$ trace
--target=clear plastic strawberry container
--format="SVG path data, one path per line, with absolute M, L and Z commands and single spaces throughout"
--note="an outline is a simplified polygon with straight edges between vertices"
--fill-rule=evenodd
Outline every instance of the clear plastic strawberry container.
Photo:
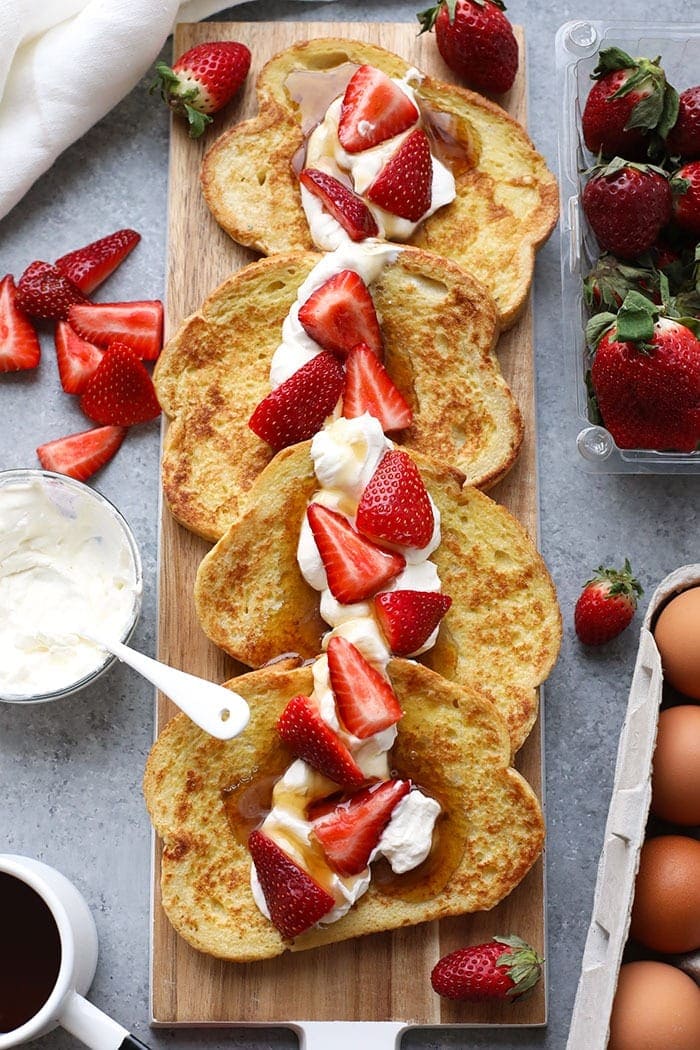
M 582 173 L 595 161 L 584 145 L 581 128 L 581 117 L 588 93 L 593 83 L 590 76 L 597 63 L 599 49 L 616 45 L 633 56 L 660 57 L 669 81 L 680 91 L 700 81 L 700 23 L 665 25 L 637 22 L 600 22 L 580 19 L 563 24 L 555 35 L 557 91 L 561 101 L 558 124 L 558 154 L 560 189 L 560 210 L 562 311 L 564 347 L 569 373 L 569 417 L 573 420 L 570 440 L 574 458 L 583 470 L 596 473 L 700 474 L 700 451 L 689 453 L 619 449 L 608 430 L 596 421 L 590 410 L 586 376 L 592 359 L 583 333 L 589 313 L 583 298 L 583 279 L 599 255 L 598 245 L 585 219 L 580 204 L 580 195 L 585 179 Z

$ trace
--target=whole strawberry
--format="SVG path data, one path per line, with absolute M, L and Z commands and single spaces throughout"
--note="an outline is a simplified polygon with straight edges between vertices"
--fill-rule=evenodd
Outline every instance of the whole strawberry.
M 594 173 L 582 190 L 582 207 L 600 247 L 623 259 L 634 259 L 653 246 L 662 228 L 670 221 L 672 210 L 672 194 L 667 174 L 660 168 L 626 161 L 618 157 L 606 165 L 592 169 Z
M 590 374 L 591 384 L 603 422 L 619 448 L 691 452 L 700 444 L 700 343 L 690 327 L 694 322 L 688 317 L 681 321 L 661 314 L 661 309 L 640 293 L 632 291 L 628 293 L 617 315 L 601 314 L 592 318 L 587 327 L 587 339 L 595 351 Z
M 673 216 L 677 225 L 684 231 L 700 238 L 700 160 L 690 162 L 681 167 L 674 177 L 673 186 L 678 186 L 678 190 L 673 192 Z
M 251 53 L 246 46 L 237 42 L 226 41 L 202 43 L 190 49 L 175 62 L 172 68 L 162 62 L 156 64 L 157 81 L 154 86 L 160 86 L 161 96 L 175 112 L 188 118 L 190 137 L 199 137 L 211 121 L 211 114 L 223 108 L 233 97 L 244 83 L 250 67 Z
M 512 88 L 519 64 L 518 46 L 510 23 L 503 13 L 506 9 L 502 0 L 442 0 L 438 5 L 417 14 L 422 32 L 429 31 L 434 27 L 439 52 L 450 69 L 474 87 L 483 91 L 500 94 Z
M 617 156 L 635 160 L 663 153 L 663 142 L 676 121 L 678 110 L 678 94 L 667 81 L 664 71 L 659 64 L 659 59 L 634 58 L 617 47 L 600 50 L 598 64 L 591 75 L 597 82 L 589 92 L 582 117 L 582 127 L 585 144 L 592 153 L 608 157 Z
M 532 989 L 538 982 L 542 974 L 543 959 L 536 951 L 520 938 L 511 935 L 496 937 L 487 943 L 460 948 L 441 958 L 431 972 L 431 983 L 435 993 L 450 999 L 472 1002 L 500 1000 L 516 1001 Z
M 692 159 L 700 157 L 700 84 L 684 90 L 680 95 L 677 121 L 669 133 L 667 139 L 667 147 L 669 154 L 687 159 Z
M 622 571 L 600 566 L 593 578 L 587 581 L 575 606 L 574 621 L 577 636 L 585 645 L 600 645 L 609 642 L 629 626 L 636 610 L 638 597 L 643 594 L 643 589 L 632 573 L 630 562 L 626 559 Z

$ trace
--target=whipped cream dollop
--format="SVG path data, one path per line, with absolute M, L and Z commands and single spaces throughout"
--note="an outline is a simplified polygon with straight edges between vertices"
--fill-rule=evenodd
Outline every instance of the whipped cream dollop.
M 354 527 L 357 509 L 364 489 L 386 452 L 396 446 L 384 434 L 378 420 L 367 413 L 353 419 L 337 418 L 312 438 L 311 455 L 320 488 L 311 499 L 344 515 Z M 323 637 L 324 648 L 333 635 L 341 635 L 356 645 L 370 662 L 385 669 L 391 655 L 374 613 L 371 601 L 344 605 L 334 598 L 328 586 L 326 574 L 308 519 L 303 516 L 297 550 L 297 559 L 301 573 L 308 584 L 321 593 L 319 613 L 332 630 Z M 404 569 L 385 587 L 385 591 L 398 590 L 441 591 L 441 583 L 437 568 L 430 558 L 441 540 L 439 511 L 429 495 L 433 516 L 433 533 L 428 544 L 420 549 L 397 545 L 391 548 L 402 554 L 406 562 Z M 435 644 L 439 628 L 437 626 L 423 645 L 411 656 L 425 652 Z
M 307 334 L 299 319 L 299 309 L 317 289 L 332 277 L 344 270 L 352 270 L 358 274 L 367 286 L 376 281 L 385 266 L 397 259 L 401 248 L 375 239 L 369 239 L 362 242 L 352 242 L 347 236 L 336 249 L 323 256 L 313 268 L 299 288 L 296 300 L 283 323 L 281 340 L 272 357 L 270 368 L 270 384 L 273 390 L 321 352 L 323 348 Z
M 339 144 L 338 127 L 344 96 L 339 96 L 330 104 L 323 119 L 312 132 L 307 143 L 305 166 L 323 171 L 338 179 L 339 174 L 349 177 L 356 193 L 362 196 L 406 138 L 423 123 L 413 87 L 421 82 L 422 74 L 412 67 L 403 78 L 393 78 L 393 82 L 409 97 L 416 107 L 418 115 L 415 124 L 406 130 L 366 150 L 350 154 Z M 430 207 L 416 223 L 400 217 L 363 198 L 377 223 L 380 238 L 395 241 L 406 241 L 411 237 L 418 225 L 440 208 L 454 200 L 456 193 L 455 180 L 452 173 L 441 160 L 431 153 L 432 165 L 432 182 Z M 333 250 L 348 239 L 348 235 L 337 220 L 324 209 L 321 200 L 301 185 L 301 199 L 312 238 L 317 247 L 326 251 Z
M 105 651 L 79 635 L 83 629 L 121 641 L 133 621 L 140 588 L 140 574 L 123 526 L 112 510 L 96 496 L 53 480 L 37 479 L 0 484 L 0 692 L 6 696 L 27 697 L 67 688 L 98 669 L 105 660 Z
M 273 788 L 272 806 L 260 829 L 304 870 L 311 871 L 315 880 L 334 898 L 335 904 L 317 925 L 324 926 L 341 919 L 368 889 L 371 883 L 371 863 L 383 856 L 396 874 L 404 874 L 423 862 L 431 850 L 434 826 L 442 808 L 437 801 L 414 786 L 397 804 L 371 856 L 368 867 L 357 875 L 342 876 L 329 866 L 313 837 L 313 824 L 306 816 L 308 806 L 314 801 L 328 797 L 338 791 L 338 785 L 315 770 L 302 759 L 296 759 Z M 321 655 L 312 666 L 314 685 L 311 697 L 316 703 L 322 718 L 347 746 L 367 779 L 387 780 L 390 776 L 389 754 L 397 735 L 396 725 L 362 740 L 347 732 L 340 723 L 330 682 L 327 656 Z M 251 864 L 251 888 L 257 907 L 269 919 L 270 915 L 254 864 Z

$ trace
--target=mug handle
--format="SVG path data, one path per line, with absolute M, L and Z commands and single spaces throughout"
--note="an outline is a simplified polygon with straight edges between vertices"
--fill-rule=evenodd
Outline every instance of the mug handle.
M 123 1027 L 79 994 L 74 991 L 69 993 L 63 1005 L 59 1018 L 59 1024 L 92 1050 L 148 1050 L 147 1046 L 131 1034 Z

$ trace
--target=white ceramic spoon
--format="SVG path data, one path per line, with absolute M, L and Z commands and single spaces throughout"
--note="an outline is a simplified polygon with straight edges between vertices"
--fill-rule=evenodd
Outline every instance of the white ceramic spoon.
M 109 652 L 134 669 L 168 697 L 199 727 L 218 739 L 230 739 L 241 733 L 248 723 L 250 715 L 249 707 L 242 696 L 224 687 L 171 667 L 134 650 L 120 642 L 97 636 L 90 632 L 80 631 L 81 636 Z

